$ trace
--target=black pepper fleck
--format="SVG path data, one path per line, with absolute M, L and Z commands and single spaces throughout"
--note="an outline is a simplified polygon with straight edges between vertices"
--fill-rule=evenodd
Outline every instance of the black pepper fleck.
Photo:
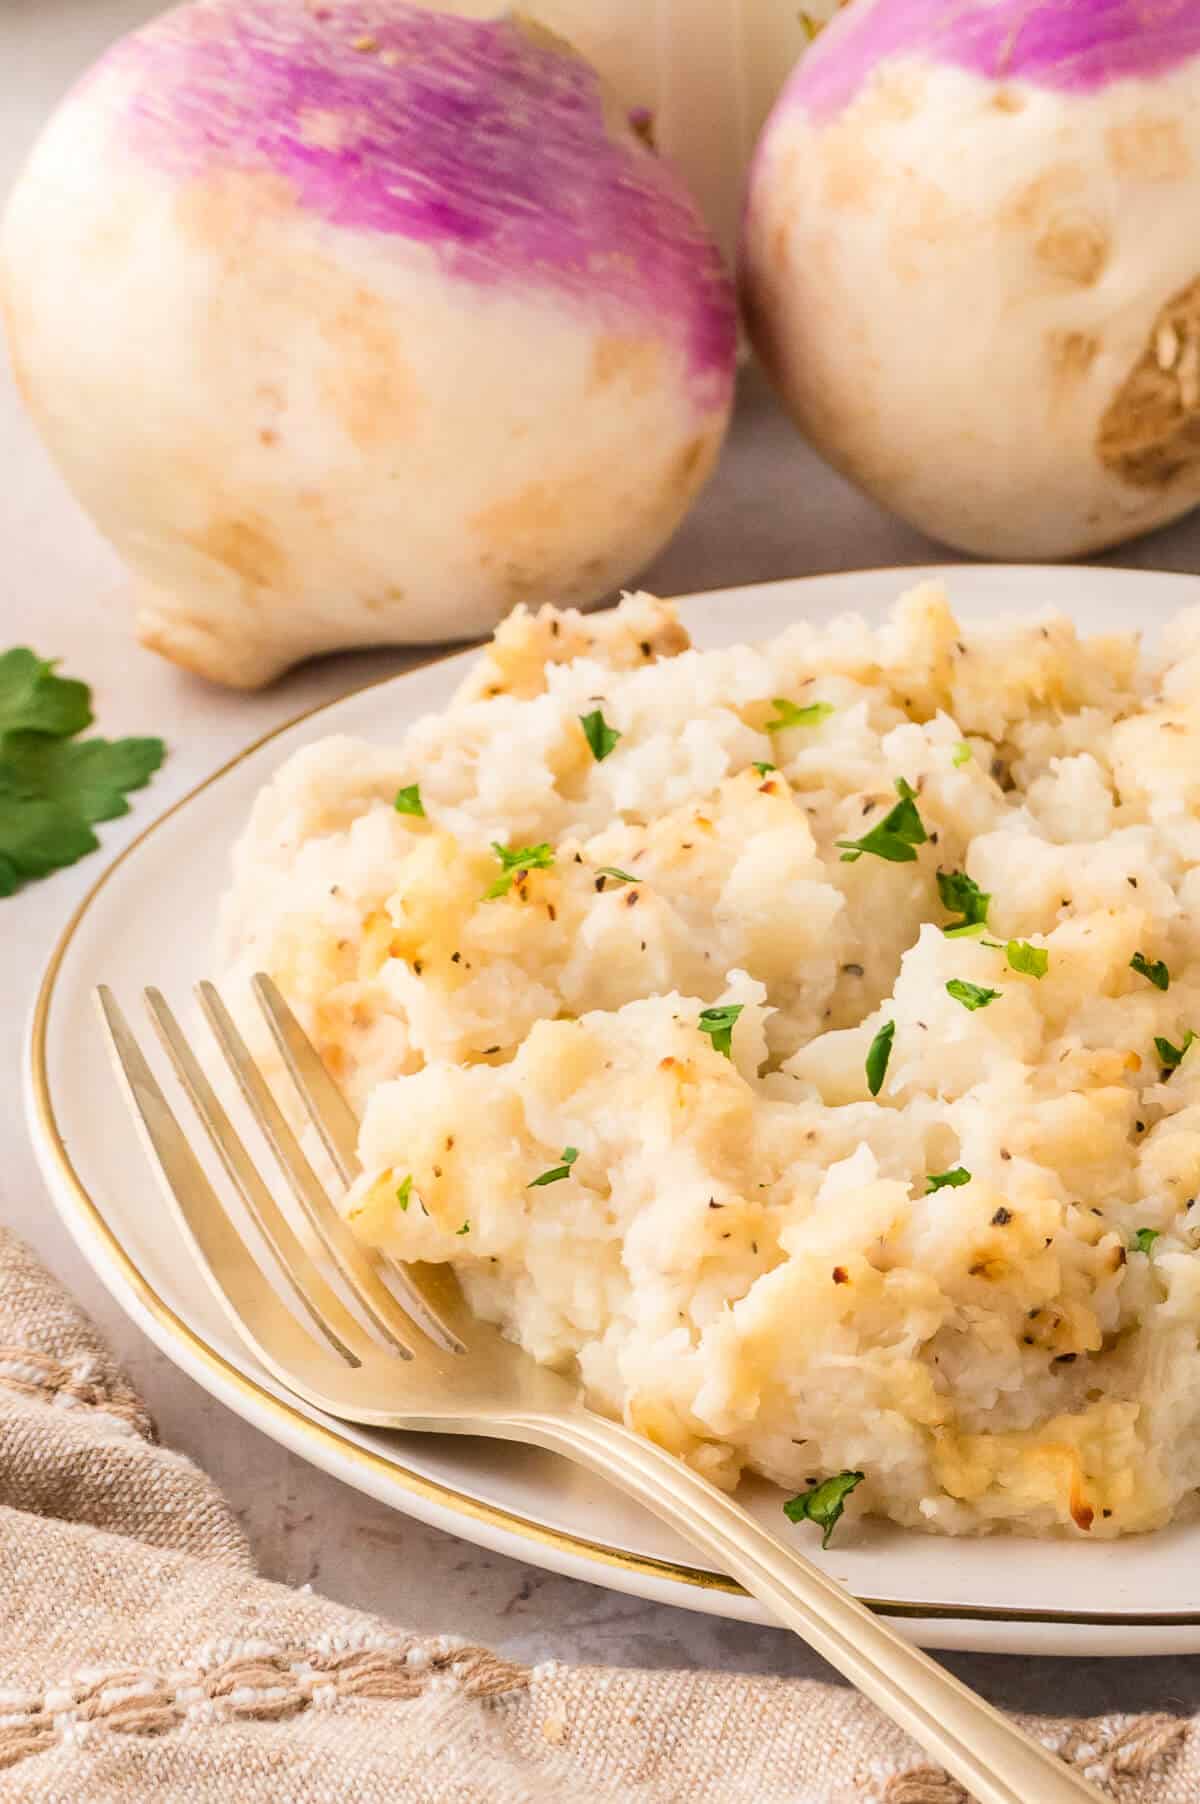
M 1012 1216 L 1010 1211 L 1003 1206 L 998 1208 L 991 1219 L 991 1225 L 1000 1226 L 1005 1226 L 1012 1222 Z

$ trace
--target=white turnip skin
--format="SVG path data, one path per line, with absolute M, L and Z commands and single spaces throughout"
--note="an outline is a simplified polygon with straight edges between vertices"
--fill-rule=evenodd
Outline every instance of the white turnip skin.
M 896 513 L 952 546 L 993 557 L 1060 558 L 1088 553 L 1180 516 L 1200 501 L 1200 3 L 1183 0 L 1148 10 L 1129 0 L 854 0 L 799 66 L 766 125 L 753 168 L 744 227 L 741 276 L 753 340 L 800 427 L 831 462 Z
M 731 285 L 689 195 L 604 95 L 593 70 L 568 47 L 526 23 L 443 18 L 391 0 L 301 5 L 298 0 L 204 0 L 171 13 L 116 46 L 66 100 L 45 130 L 13 195 L 0 242 L 0 282 L 15 370 L 33 416 L 70 486 L 137 576 L 139 638 L 179 663 L 223 683 L 256 687 L 306 655 L 360 643 L 456 639 L 486 631 L 518 601 L 592 603 L 629 578 L 672 534 L 713 464 L 728 417 L 735 359 Z

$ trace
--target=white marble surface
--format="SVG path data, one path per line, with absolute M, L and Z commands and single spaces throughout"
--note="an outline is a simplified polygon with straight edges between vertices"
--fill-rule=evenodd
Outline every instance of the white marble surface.
M 164 733 L 170 741 L 169 763 L 129 820 L 103 828 L 105 852 L 0 905 L 0 1214 L 28 1237 L 98 1319 L 158 1419 L 163 1438 L 197 1459 L 233 1498 L 263 1572 L 424 1629 L 452 1630 L 489 1642 L 514 1656 L 784 1673 L 814 1672 L 821 1664 L 787 1635 L 648 1604 L 526 1567 L 394 1514 L 290 1456 L 220 1406 L 172 1367 L 122 1315 L 82 1263 L 52 1211 L 34 1166 L 21 1113 L 17 1074 L 24 1023 L 41 966 L 70 909 L 114 851 L 148 818 L 251 739 L 308 706 L 405 664 L 397 651 L 335 659 L 300 671 L 268 693 L 248 698 L 209 689 L 132 645 L 116 562 L 67 497 L 26 423 L 0 359 L 0 645 L 27 642 L 91 682 L 102 731 Z M 805 451 L 755 380 L 748 380 L 726 458 L 700 507 L 646 580 L 664 593 L 840 568 L 931 561 L 939 551 L 853 494 Z M 0 198 L 38 124 L 70 80 L 110 38 L 159 9 L 147 0 L 0 0 Z M 1060 1709 L 1200 1706 L 1200 1666 L 1185 1659 L 1067 1662 L 961 1657 L 951 1663 L 1000 1703 Z M 1123 549 L 1112 562 L 1200 571 L 1199 517 Z

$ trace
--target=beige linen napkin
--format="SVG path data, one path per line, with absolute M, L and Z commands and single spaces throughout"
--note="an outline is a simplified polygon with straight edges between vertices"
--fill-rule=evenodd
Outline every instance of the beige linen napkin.
M 379 1620 L 258 1579 L 231 1510 L 191 1463 L 157 1445 L 148 1415 L 70 1299 L 17 1239 L 0 1229 L 0 1799 L 60 1804 L 426 1804 L 685 1804 L 959 1804 L 964 1795 L 852 1691 L 814 1682 L 516 1664 L 456 1638 L 418 1638 Z M 1189 1722 L 1158 1716 L 1033 1723 L 1035 1730 L 1125 1804 L 1192 1804 L 1200 1795 L 1200 1741 Z

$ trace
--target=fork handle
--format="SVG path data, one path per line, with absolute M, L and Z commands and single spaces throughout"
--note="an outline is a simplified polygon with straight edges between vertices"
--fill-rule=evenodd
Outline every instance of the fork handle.
M 843 1587 L 758 1522 L 745 1509 L 675 1457 L 630 1429 L 581 1409 L 569 1416 L 510 1417 L 511 1427 L 524 1438 L 570 1458 L 617 1484 L 686 1538 L 767 1607 L 778 1620 L 798 1634 L 936 1759 L 982 1804 L 1062 1804 L 1106 1804 L 1100 1792 L 848 1593 Z

